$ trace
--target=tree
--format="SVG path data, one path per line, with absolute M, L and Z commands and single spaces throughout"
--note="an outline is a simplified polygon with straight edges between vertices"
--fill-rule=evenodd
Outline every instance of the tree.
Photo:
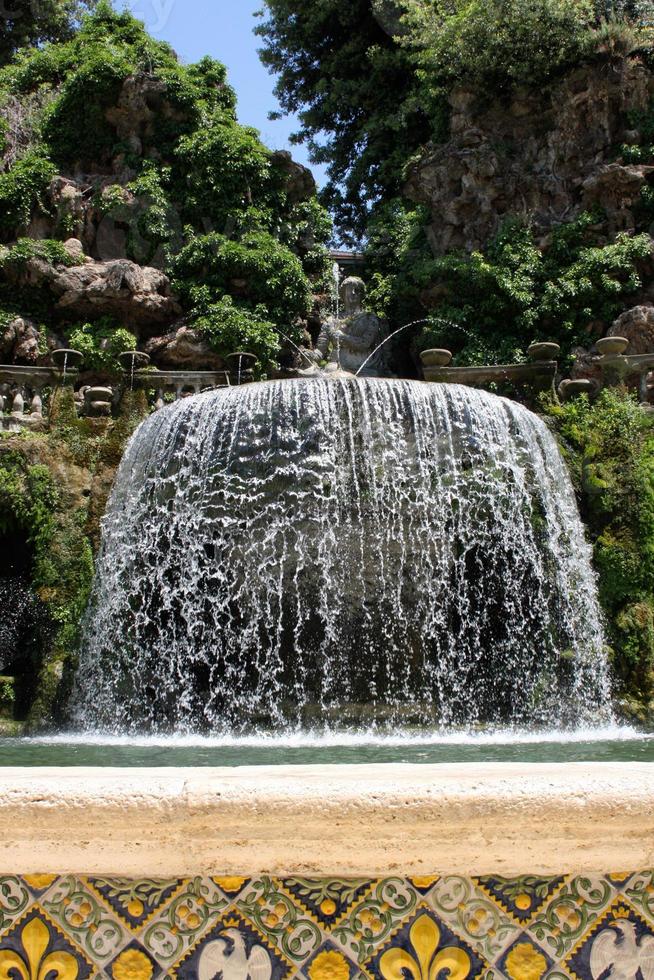
M 404 166 L 409 156 L 432 135 L 435 123 L 433 106 L 425 106 L 421 100 L 410 52 L 401 47 L 393 36 L 400 24 L 397 5 L 390 0 L 326 0 L 314 4 L 301 0 L 266 0 L 266 19 L 257 29 L 265 44 L 260 53 L 263 63 L 279 77 L 275 91 L 285 112 L 299 114 L 301 126 L 293 141 L 308 143 L 313 162 L 328 164 L 329 181 L 323 201 L 331 207 L 342 230 L 360 236 L 365 228 L 370 205 L 397 194 L 401 186 Z
M 19 48 L 26 46 L 33 46 L 48 41 L 64 40 L 70 37 L 79 24 L 83 14 L 97 5 L 97 0 L 0 0 L 0 66 L 8 63 Z

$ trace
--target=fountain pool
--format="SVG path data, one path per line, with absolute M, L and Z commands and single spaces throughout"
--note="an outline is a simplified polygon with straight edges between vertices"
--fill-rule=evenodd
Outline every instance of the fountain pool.
M 382 736 L 366 732 L 313 735 L 300 732 L 296 734 L 210 737 L 185 736 L 153 737 L 64 734 L 48 737 L 0 739 L 0 767 L 116 767 L 139 768 L 340 765 L 394 763 L 423 765 L 439 763 L 485 763 L 654 762 L 654 734 L 613 726 L 571 731 L 514 732 L 506 731 L 470 733 L 408 732 L 401 736 Z

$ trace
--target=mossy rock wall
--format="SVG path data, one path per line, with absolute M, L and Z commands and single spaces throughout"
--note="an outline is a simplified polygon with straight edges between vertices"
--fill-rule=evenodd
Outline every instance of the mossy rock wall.
M 62 389 L 55 394 L 50 429 L 47 433 L 0 434 L 0 531 L 19 533 L 29 551 L 29 584 L 47 612 L 49 621 L 48 640 L 41 652 L 37 680 L 32 687 L 31 705 L 16 719 L 27 730 L 44 730 L 62 722 L 74 672 L 82 622 L 93 576 L 95 552 L 100 543 L 100 523 L 126 442 L 148 409 L 141 392 L 125 396 L 120 417 L 115 420 L 77 419 L 71 388 Z M 3 710 L 3 729 L 16 727 L 7 724 L 9 711 Z

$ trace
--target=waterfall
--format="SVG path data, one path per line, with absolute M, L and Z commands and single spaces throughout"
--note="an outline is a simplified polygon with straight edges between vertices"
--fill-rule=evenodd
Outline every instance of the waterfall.
M 122 462 L 107 512 L 74 695 L 74 714 L 80 727 L 120 731 L 237 732 L 284 728 L 502 724 L 574 726 L 610 717 L 608 672 L 594 574 L 569 477 L 554 438 L 539 417 L 509 400 L 463 387 L 377 379 L 301 379 L 225 389 L 187 398 L 149 417 L 136 432 Z

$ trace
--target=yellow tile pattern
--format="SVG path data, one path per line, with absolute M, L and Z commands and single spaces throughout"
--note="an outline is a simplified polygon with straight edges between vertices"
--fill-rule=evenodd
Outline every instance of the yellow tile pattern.
M 159 880 L 40 875 L 0 877 L 0 980 L 270 980 L 529 980 L 647 980 L 654 975 L 654 871 L 596 876 L 570 875 L 549 879 L 526 875 L 512 881 L 496 876 L 469 878 L 455 876 L 376 879 L 236 877 Z

